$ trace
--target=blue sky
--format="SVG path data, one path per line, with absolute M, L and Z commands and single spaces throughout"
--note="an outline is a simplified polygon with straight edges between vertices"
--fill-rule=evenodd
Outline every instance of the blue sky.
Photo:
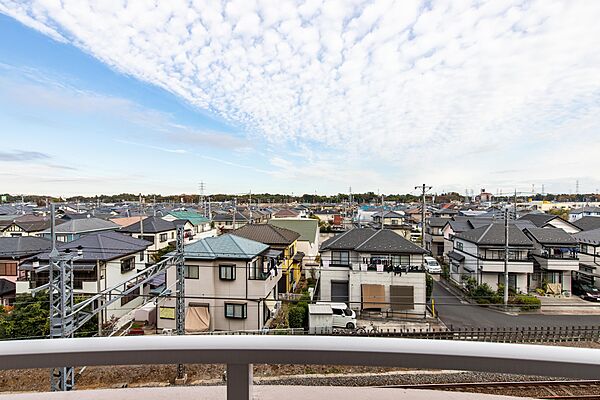
M 59 5 L 49 2 L 0 0 L 0 130 L 4 144 L 0 150 L 1 191 L 61 195 L 131 192 L 154 193 L 197 193 L 200 180 L 206 183 L 208 192 L 338 193 L 348 191 L 414 192 L 414 186 L 426 181 L 437 192 L 485 188 L 491 192 L 535 189 L 569 193 L 579 179 L 581 191 L 595 191 L 600 186 L 598 149 L 600 145 L 600 56 L 597 49 L 599 3 L 517 1 L 492 3 L 349 1 L 185 1 L 141 3 L 66 1 Z

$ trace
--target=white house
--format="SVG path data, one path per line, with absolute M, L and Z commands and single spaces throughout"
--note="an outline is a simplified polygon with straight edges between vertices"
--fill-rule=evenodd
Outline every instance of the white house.
M 370 228 L 356 228 L 326 240 L 321 247 L 321 258 L 320 297 L 321 301 L 346 302 L 353 309 L 360 311 L 379 310 L 383 312 L 424 315 L 426 298 L 425 275 L 421 267 L 425 250 L 390 230 L 384 229 L 377 230 Z

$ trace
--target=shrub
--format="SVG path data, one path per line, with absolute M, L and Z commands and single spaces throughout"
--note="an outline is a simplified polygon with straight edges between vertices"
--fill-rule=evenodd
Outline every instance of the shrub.
M 535 296 L 527 295 L 517 295 L 509 298 L 509 303 L 520 306 L 521 310 L 526 311 L 539 309 L 541 306 L 541 300 Z
M 303 328 L 306 317 L 307 308 L 305 308 L 299 304 L 290 308 L 288 314 L 288 322 L 290 328 Z

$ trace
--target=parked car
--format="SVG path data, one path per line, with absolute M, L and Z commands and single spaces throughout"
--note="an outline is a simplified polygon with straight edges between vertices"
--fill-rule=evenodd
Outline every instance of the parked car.
M 423 266 L 428 273 L 433 274 L 440 274 L 442 273 L 442 269 L 440 265 L 437 260 L 432 257 L 424 256 Z
M 600 301 L 600 291 L 597 287 L 578 281 L 574 281 L 572 285 L 572 293 L 579 296 L 583 299 L 590 301 Z
M 331 306 L 333 313 L 333 327 L 352 329 L 355 329 L 357 325 L 356 314 L 353 310 L 349 308 L 347 304 L 343 303 L 339 303 L 317 302 L 317 304 L 328 304 Z

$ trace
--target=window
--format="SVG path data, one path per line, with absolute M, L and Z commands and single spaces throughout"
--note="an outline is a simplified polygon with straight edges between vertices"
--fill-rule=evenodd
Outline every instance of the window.
M 185 266 L 184 277 L 186 279 L 199 279 L 199 266 L 194 266 L 187 265 Z
M 0 262 L 0 276 L 16 276 L 17 274 L 17 263 L 15 262 Z
M 588 251 L 588 247 L 587 244 L 580 243 L 580 252 L 585 253 L 589 252 Z
M 167 233 L 161 233 L 159 237 L 159 240 L 162 244 L 162 242 L 166 242 L 168 240 L 168 236 Z
M 144 251 L 142 251 L 141 253 L 140 251 L 139 257 L 139 261 L 142 261 L 143 263 L 144 259 Z
M 123 306 L 133 300 L 137 298 L 140 294 L 140 287 L 138 287 L 130 293 L 121 297 L 121 306 Z M 127 286 L 129 287 L 128 288 L 132 286 L 131 284 Z
M 225 303 L 225 318 L 242 319 L 247 319 L 247 304 Z
M 350 265 L 349 260 L 349 252 L 347 251 L 332 251 L 332 264 L 337 265 Z
M 175 233 L 173 232 L 171 232 L 171 239 L 174 239 L 175 237 Z
M 463 243 L 461 242 L 456 242 L 456 248 L 459 250 L 463 250 Z
M 121 262 L 121 273 L 124 273 L 132 270 L 135 269 L 135 257 L 130 257 L 126 259 L 123 259 Z
M 222 280 L 235 280 L 236 278 L 235 265 L 219 265 L 219 278 Z

